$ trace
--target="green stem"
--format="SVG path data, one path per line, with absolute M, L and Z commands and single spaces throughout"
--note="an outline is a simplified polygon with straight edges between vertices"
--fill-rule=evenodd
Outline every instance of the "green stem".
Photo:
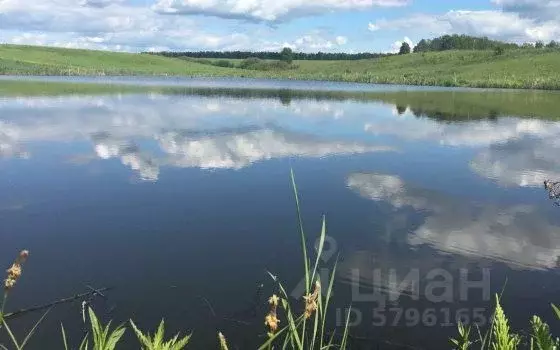
M 6 290 L 3 295 L 2 302 L 0 308 L 0 328 L 2 327 L 4 318 L 4 313 L 6 301 L 8 296 L 8 292 Z

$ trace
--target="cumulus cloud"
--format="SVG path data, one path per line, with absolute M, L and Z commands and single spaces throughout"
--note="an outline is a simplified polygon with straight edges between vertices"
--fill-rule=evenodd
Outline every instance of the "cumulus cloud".
M 101 8 L 111 5 L 111 4 L 124 2 L 124 0 L 82 0 L 82 1 L 78 3 L 83 6 Z
M 342 10 L 359 10 L 368 9 L 374 7 L 396 7 L 408 5 L 409 0 L 158 0 L 153 7 L 155 11 L 166 14 L 191 14 L 250 20 L 253 21 L 283 21 L 304 16 L 325 13 Z
M 335 38 L 335 42 L 339 45 L 345 45 L 348 41 L 347 37 L 343 36 L 338 36 Z
M 560 1 L 556 0 L 492 0 L 493 3 L 501 7 L 506 12 L 513 12 L 518 14 L 523 17 L 547 19 L 554 18 L 560 18 Z
M 213 32 L 199 21 L 183 16 L 166 16 L 155 12 L 146 6 L 132 6 L 123 1 L 115 0 L 86 0 L 79 2 L 68 0 L 2 0 L 0 4 L 0 42 L 7 42 L 17 44 L 46 45 L 71 48 L 80 48 L 122 51 L 203 50 L 279 50 L 286 46 L 301 51 L 337 50 L 349 40 L 342 36 L 329 37 L 315 31 L 282 40 L 275 40 L 268 36 L 271 32 L 266 32 L 262 35 L 249 34 L 244 31 L 226 31 L 219 29 Z
M 552 269 L 558 267 L 560 254 L 560 238 L 557 234 L 559 227 L 552 223 L 533 206 L 516 205 L 510 206 L 500 206 L 492 204 L 474 203 L 434 190 L 419 187 L 404 181 L 397 176 L 371 173 L 354 173 L 347 178 L 347 185 L 362 196 L 374 201 L 387 203 L 398 211 L 408 207 L 426 216 L 424 222 L 410 232 L 407 237 L 408 243 L 413 246 L 428 245 L 444 253 L 450 253 L 505 262 L 515 267 L 525 269 Z
M 556 40 L 560 38 L 560 6 L 558 1 L 506 0 L 497 0 L 493 2 L 503 8 L 496 10 L 452 10 L 442 14 L 415 14 L 408 17 L 391 20 L 383 19 L 369 23 L 368 27 L 370 31 L 387 30 L 402 30 L 419 29 L 423 36 L 436 36 L 444 34 L 465 34 L 477 36 L 486 36 L 496 39 L 517 42 L 544 40 L 542 41 Z
M 415 46 L 415 45 L 410 38 L 406 37 L 403 37 L 405 38 L 401 41 L 395 41 L 391 47 L 390 53 L 398 53 L 403 43 L 407 43 L 412 50 Z

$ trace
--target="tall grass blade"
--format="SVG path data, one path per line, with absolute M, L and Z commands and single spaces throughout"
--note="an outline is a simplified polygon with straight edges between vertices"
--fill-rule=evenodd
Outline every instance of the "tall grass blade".
M 61 324 L 61 329 L 62 337 L 64 348 L 65 350 L 69 350 L 68 345 L 67 338 L 66 334 L 65 329 L 62 323 Z
M 302 250 L 304 262 L 305 280 L 306 294 L 308 294 L 311 288 L 310 284 L 309 267 L 309 263 L 307 255 L 307 247 L 305 235 L 300 207 L 299 196 L 295 179 L 293 168 L 290 171 L 293 191 L 295 197 L 298 221 L 300 231 L 301 239 Z
M 320 313 L 320 309 L 319 305 L 321 304 L 322 296 L 319 294 L 317 301 L 318 303 L 318 310 L 314 313 L 313 331 L 310 348 L 311 350 L 315 349 L 315 344 L 317 336 L 318 331 L 319 317 Z M 317 278 L 317 280 L 320 284 L 320 278 Z
M 337 258 L 334 263 L 333 270 L 331 274 L 328 287 L 326 292 L 323 315 L 321 329 L 321 339 L 320 346 L 322 349 L 325 333 L 325 329 L 326 317 L 332 294 L 333 286 L 335 278 L 339 256 L 337 256 Z M 330 342 L 329 345 L 331 344 Z
M 282 334 L 288 330 L 288 326 L 284 327 L 273 335 L 264 343 L 256 350 L 264 350 L 269 348 L 275 340 L 281 336 Z
M 23 349 L 35 332 L 37 328 L 42 322 L 50 311 L 51 311 L 52 307 L 50 308 L 49 308 L 35 324 L 31 330 L 28 333 L 24 339 L 22 345 L 21 343 L 21 348 Z
M 320 259 L 323 251 L 325 238 L 326 234 L 326 219 L 324 215 L 323 216 L 322 223 L 322 227 L 319 239 L 319 245 L 317 249 L 317 254 L 315 262 L 310 281 L 312 284 L 315 280 L 315 277 L 317 273 L 317 270 Z
M 349 323 L 351 311 L 351 305 L 349 309 L 348 310 L 348 314 L 345 323 L 342 341 L 340 347 L 340 349 L 345 350 L 347 345 L 348 333 Z
M 551 304 L 552 307 L 558 319 L 560 320 L 560 310 L 555 304 Z
M 21 350 L 21 348 L 16 339 L 10 328 L 6 322 L 4 318 L 2 321 L 5 328 L 12 342 L 17 350 Z

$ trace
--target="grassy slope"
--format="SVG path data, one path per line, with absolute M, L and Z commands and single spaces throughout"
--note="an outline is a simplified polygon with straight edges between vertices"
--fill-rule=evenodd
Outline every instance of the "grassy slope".
M 7 45 L 0 45 L 0 74 L 33 75 L 167 75 L 227 75 L 230 69 L 205 65 L 197 63 L 151 55 L 146 55 L 100 51 L 53 48 L 47 47 Z
M 69 75 L 161 75 L 206 76 L 235 76 L 346 81 L 353 82 L 485 87 L 560 89 L 560 51 L 543 50 L 517 50 L 507 51 L 502 55 L 496 57 L 492 51 L 450 51 L 387 57 L 378 59 L 351 61 L 297 61 L 298 68 L 280 71 L 259 71 L 220 67 L 177 59 L 148 55 L 26 46 L 0 45 L 0 74 Z

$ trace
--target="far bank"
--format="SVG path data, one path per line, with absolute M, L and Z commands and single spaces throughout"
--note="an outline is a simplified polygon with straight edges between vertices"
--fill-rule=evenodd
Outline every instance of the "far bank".
M 163 57 L 154 55 L 30 46 L 0 45 L 0 75 L 41 75 L 90 76 L 143 75 L 209 77 L 238 77 L 269 78 L 387 84 L 462 87 L 560 90 L 560 51 L 553 49 L 514 49 L 498 54 L 494 51 L 476 51 L 462 50 L 418 53 L 361 60 L 321 61 L 295 61 L 290 65 L 277 65 L 270 61 L 255 62 L 249 64 L 240 60 L 188 59 Z

